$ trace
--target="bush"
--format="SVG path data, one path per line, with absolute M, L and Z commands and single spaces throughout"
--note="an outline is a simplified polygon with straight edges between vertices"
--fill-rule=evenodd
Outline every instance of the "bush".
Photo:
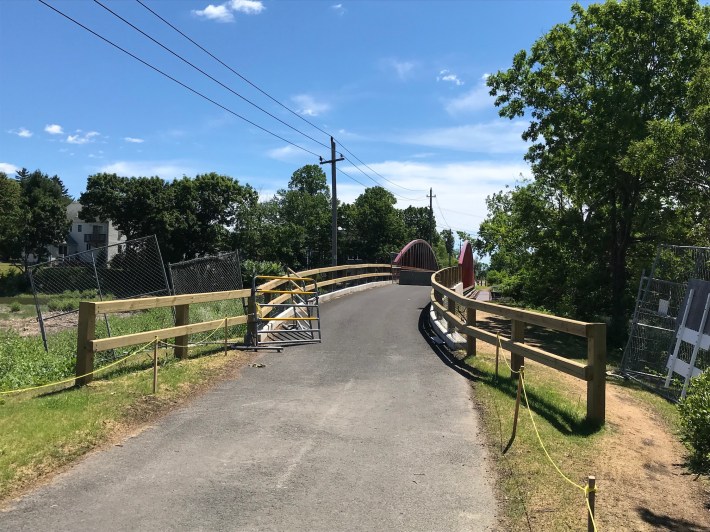
M 682 439 L 691 452 L 691 467 L 699 472 L 710 472 L 710 370 L 706 370 L 699 376 L 691 381 L 687 395 L 678 405 L 681 422 L 681 435 Z
M 256 261 L 248 259 L 243 261 L 241 265 L 243 282 L 243 286 L 246 288 L 251 288 L 252 281 L 255 276 L 259 275 L 280 276 L 284 275 L 284 269 L 279 263 L 268 261 Z
M 21 308 L 21 307 L 20 303 L 16 302 L 12 302 L 10 306 L 10 311 L 14 313 L 19 312 L 20 312 Z
M 73 311 L 78 309 L 79 305 L 79 299 L 50 299 L 47 304 L 48 310 L 55 312 L 68 312 Z
M 0 297 L 12 297 L 29 290 L 29 284 L 27 276 L 16 270 L 14 271 L 9 271 L 5 273 L 0 273 Z

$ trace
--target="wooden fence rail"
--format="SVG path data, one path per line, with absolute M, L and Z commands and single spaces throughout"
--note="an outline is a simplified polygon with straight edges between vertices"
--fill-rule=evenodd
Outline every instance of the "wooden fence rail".
M 496 334 L 477 327 L 476 314 L 477 310 L 509 319 L 511 323 L 511 331 L 510 338 L 501 338 L 500 342 L 503 348 L 511 352 L 511 368 L 517 372 L 524 363 L 525 357 L 587 382 L 587 419 L 601 424 L 605 423 L 606 355 L 606 325 L 602 323 L 588 323 L 500 305 L 488 302 L 472 300 L 458 293 L 452 289 L 459 281 L 458 267 L 442 269 L 432 275 L 431 303 L 437 314 L 443 318 L 451 328 L 467 336 L 467 356 L 475 355 L 477 339 L 496 345 L 499 339 Z M 587 363 L 583 364 L 529 345 L 525 344 L 525 325 L 534 325 L 561 332 L 587 338 Z M 466 308 L 466 319 L 461 318 L 456 312 L 456 305 Z M 443 305 L 446 297 L 447 304 Z
M 268 303 L 275 305 L 285 299 L 282 295 L 258 306 L 251 289 L 229 291 L 96 302 L 92 301 L 80 301 L 77 340 L 76 385 L 82 385 L 92 381 L 95 353 L 112 349 L 147 343 L 155 339 L 175 338 L 175 357 L 182 358 L 188 357 L 188 339 L 190 334 L 211 331 L 225 325 L 229 326 L 247 324 L 252 335 L 256 334 L 257 314 L 261 317 L 274 310 Z M 175 326 L 162 329 L 145 331 L 119 336 L 100 339 L 95 338 L 96 315 L 171 307 L 175 309 Z M 371 282 L 377 279 L 384 280 L 391 279 L 391 269 L 389 264 L 357 264 L 315 269 L 295 273 L 294 277 L 306 277 L 315 279 L 319 288 L 354 282 Z M 191 324 L 189 320 L 189 305 L 236 299 L 248 299 L 248 315 L 230 317 Z M 259 286 L 263 290 L 274 290 L 290 282 L 283 279 L 273 279 Z M 315 288 L 313 283 L 306 290 Z

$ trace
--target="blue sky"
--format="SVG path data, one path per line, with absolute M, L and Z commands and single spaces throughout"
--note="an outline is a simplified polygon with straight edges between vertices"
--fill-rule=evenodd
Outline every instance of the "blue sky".
M 363 166 L 344 149 L 337 148 L 376 181 L 398 195 L 398 207 L 425 206 L 430 186 L 436 196 L 434 208 L 438 226 L 475 233 L 485 214 L 485 197 L 529 174 L 523 159 L 525 147 L 519 136 L 526 123 L 499 118 L 484 85 L 485 75 L 510 66 L 514 53 L 529 46 L 556 23 L 569 21 L 571 1 L 364 1 L 232 0 L 227 2 L 142 0 L 145 4 L 250 81 L 336 139 L 369 167 Z M 318 158 L 262 131 L 183 88 L 92 35 L 35 0 L 0 0 L 0 170 L 10 174 L 21 167 L 59 175 L 73 196 L 79 197 L 89 175 L 104 171 L 129 176 L 158 175 L 166 179 L 212 171 L 227 174 L 255 187 L 265 197 L 286 186 L 293 171 L 305 164 L 318 163 Z M 45 0 L 59 10 L 237 114 L 314 153 L 329 159 L 329 150 L 276 121 L 171 55 L 92 1 Z M 273 102 L 198 49 L 134 0 L 102 0 L 102 3 L 239 94 L 327 146 L 330 137 Z M 346 160 L 338 167 L 361 184 L 339 173 L 338 198 L 350 202 L 374 182 Z

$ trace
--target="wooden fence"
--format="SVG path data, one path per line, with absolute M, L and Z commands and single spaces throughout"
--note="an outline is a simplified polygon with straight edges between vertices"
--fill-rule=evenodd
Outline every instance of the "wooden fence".
M 511 353 L 511 368 L 517 372 L 527 358 L 587 382 L 587 419 L 601 424 L 605 423 L 606 347 L 606 325 L 602 323 L 588 323 L 466 298 L 451 289 L 460 281 L 458 266 L 437 271 L 432 277 L 431 302 L 437 314 L 444 318 L 451 330 L 456 330 L 467 337 L 467 356 L 475 355 L 477 339 L 496 345 L 499 341 L 496 334 L 477 327 L 476 310 L 511 320 L 510 338 L 501 338 L 501 346 Z M 587 363 L 583 364 L 525 344 L 525 325 L 534 325 L 557 331 L 587 338 Z M 457 313 L 457 305 L 466 309 L 466 320 L 462 319 Z
M 269 307 L 269 303 L 276 304 L 286 299 L 288 294 L 281 295 L 269 301 L 259 302 L 252 295 L 251 289 L 229 291 L 96 302 L 92 301 L 80 302 L 77 343 L 76 384 L 82 385 L 92 381 L 95 353 L 108 350 L 147 343 L 156 340 L 174 339 L 176 358 L 186 358 L 188 354 L 188 335 L 215 330 L 222 326 L 247 325 L 252 336 L 256 334 L 257 314 L 261 317 L 275 311 L 277 307 Z M 128 312 L 171 307 L 175 310 L 175 326 L 162 329 L 145 331 L 119 336 L 99 339 L 95 338 L 96 315 L 123 312 Z M 296 277 L 307 277 L 315 280 L 319 290 L 334 288 L 340 285 L 350 285 L 391 279 L 391 268 L 389 264 L 357 264 L 315 269 L 292 273 Z M 189 305 L 236 299 L 248 299 L 247 316 L 237 316 L 196 323 L 189 323 Z M 275 290 L 291 282 L 286 279 L 273 279 L 259 286 L 263 290 Z M 313 290 L 314 285 L 309 285 L 305 290 Z

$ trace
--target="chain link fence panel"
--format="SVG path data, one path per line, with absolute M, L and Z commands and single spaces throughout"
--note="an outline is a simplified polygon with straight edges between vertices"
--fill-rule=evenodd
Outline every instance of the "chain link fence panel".
M 629 338 L 623 354 L 621 373 L 651 388 L 657 393 L 675 401 L 682 395 L 683 381 L 677 374 L 673 376 L 669 385 L 665 385 L 668 369 L 667 364 L 674 345 L 680 310 L 690 279 L 710 280 L 710 248 L 684 246 L 660 245 L 650 272 L 641 277 Z M 710 352 L 700 349 L 694 366 L 702 370 L 710 367 Z M 682 342 L 678 358 L 686 362 L 690 361 L 692 345 Z
M 239 290 L 243 288 L 240 257 L 237 251 L 210 256 L 201 257 L 176 263 L 169 264 L 169 269 L 172 285 L 173 295 L 177 295 L 234 290 Z M 190 323 L 194 323 L 230 317 L 246 315 L 246 301 L 241 299 L 190 305 Z M 230 326 L 227 331 L 228 340 L 233 342 L 241 341 L 246 332 L 246 325 Z M 190 340 L 195 343 L 202 343 L 208 335 L 213 342 L 224 343 L 224 332 L 211 335 L 205 334 L 197 334 Z
M 55 336 L 68 329 L 77 330 L 79 302 L 89 300 L 101 301 L 153 296 L 165 296 L 171 293 L 157 240 L 155 235 L 93 249 L 32 266 L 28 270 L 35 303 L 41 336 L 46 350 Z M 135 332 L 136 328 L 128 322 L 147 321 L 162 328 L 173 325 L 173 316 L 169 309 L 156 309 L 161 311 L 149 316 L 110 315 L 97 319 L 96 338 Z

